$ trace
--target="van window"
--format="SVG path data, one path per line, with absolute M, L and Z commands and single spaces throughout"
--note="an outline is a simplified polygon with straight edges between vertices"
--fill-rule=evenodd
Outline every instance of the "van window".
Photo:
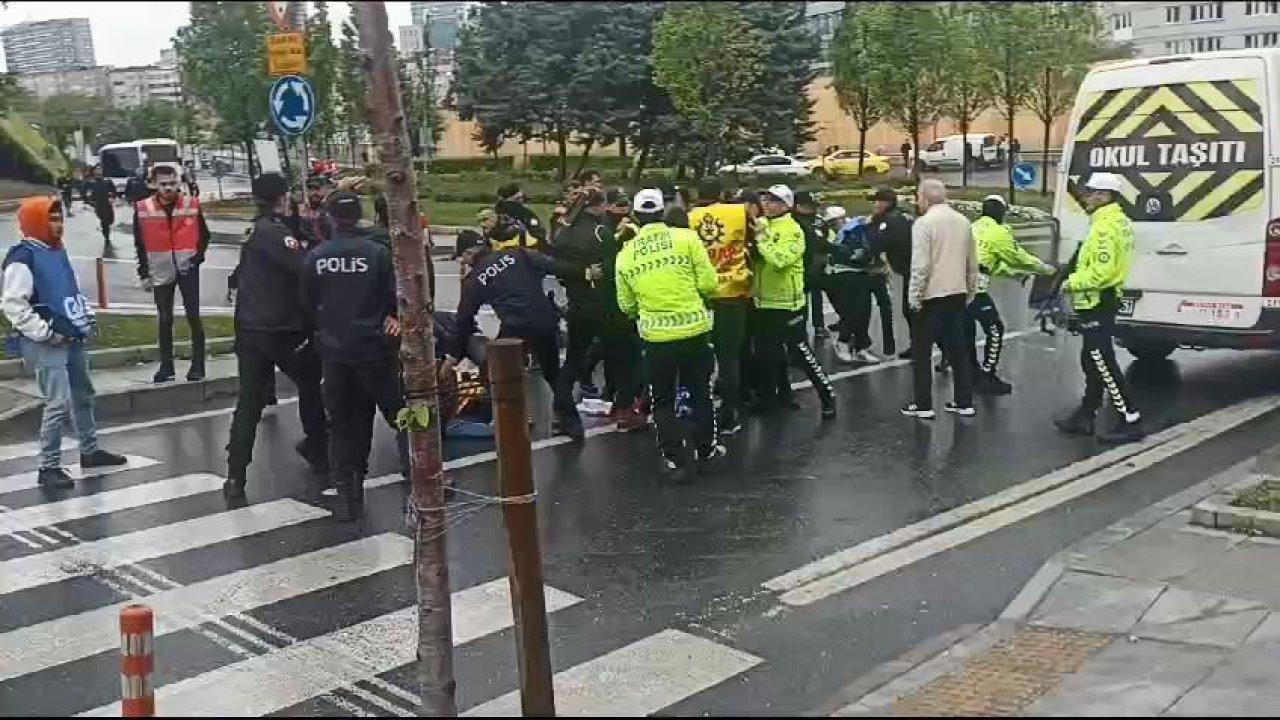
M 944 143 L 940 142 L 934 142 L 926 147 L 926 151 L 933 152 L 942 151 L 944 147 Z
M 176 145 L 164 144 L 149 144 L 142 146 L 142 150 L 146 155 L 146 157 L 154 163 L 165 162 L 179 162 L 178 150 Z
M 1255 210 L 1262 205 L 1264 153 L 1262 116 L 1256 78 L 1133 87 L 1090 93 L 1082 98 L 1083 110 L 1078 121 L 1068 172 L 1068 192 L 1080 203 L 1084 183 L 1094 171 L 1120 174 L 1126 183 L 1120 204 L 1132 220 L 1148 222 L 1200 221 Z
M 136 173 L 140 163 L 138 152 L 135 148 L 118 148 L 100 152 L 100 161 L 105 177 L 126 177 Z

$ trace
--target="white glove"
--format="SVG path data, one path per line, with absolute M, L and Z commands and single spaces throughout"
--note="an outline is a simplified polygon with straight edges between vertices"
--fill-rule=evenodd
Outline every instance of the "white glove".
M 470 374 L 474 373 L 478 373 L 480 369 L 469 357 L 465 357 L 456 365 L 456 369 L 460 372 Z

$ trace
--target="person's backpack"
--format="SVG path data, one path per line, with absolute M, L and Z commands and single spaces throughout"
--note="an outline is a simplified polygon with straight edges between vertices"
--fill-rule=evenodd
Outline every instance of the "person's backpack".
M 848 219 L 838 233 L 832 258 L 836 263 L 854 268 L 864 269 L 870 266 L 872 258 L 872 250 L 869 238 L 866 231 L 867 227 L 867 219 L 861 216 Z

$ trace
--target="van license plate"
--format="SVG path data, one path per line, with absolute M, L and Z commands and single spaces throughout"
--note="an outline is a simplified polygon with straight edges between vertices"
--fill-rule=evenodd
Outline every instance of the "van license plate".
M 1121 299 L 1120 306 L 1116 314 L 1121 317 L 1133 317 L 1136 305 L 1139 299 L 1141 294 L 1136 292 L 1125 292 Z

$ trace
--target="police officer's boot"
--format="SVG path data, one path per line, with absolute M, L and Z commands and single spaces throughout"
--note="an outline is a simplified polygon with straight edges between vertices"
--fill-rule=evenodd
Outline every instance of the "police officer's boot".
M 334 515 L 339 521 L 348 522 L 355 520 L 361 513 L 361 500 L 363 492 L 363 481 L 359 472 L 343 471 L 334 474 L 334 484 L 337 491 L 337 501 Z

